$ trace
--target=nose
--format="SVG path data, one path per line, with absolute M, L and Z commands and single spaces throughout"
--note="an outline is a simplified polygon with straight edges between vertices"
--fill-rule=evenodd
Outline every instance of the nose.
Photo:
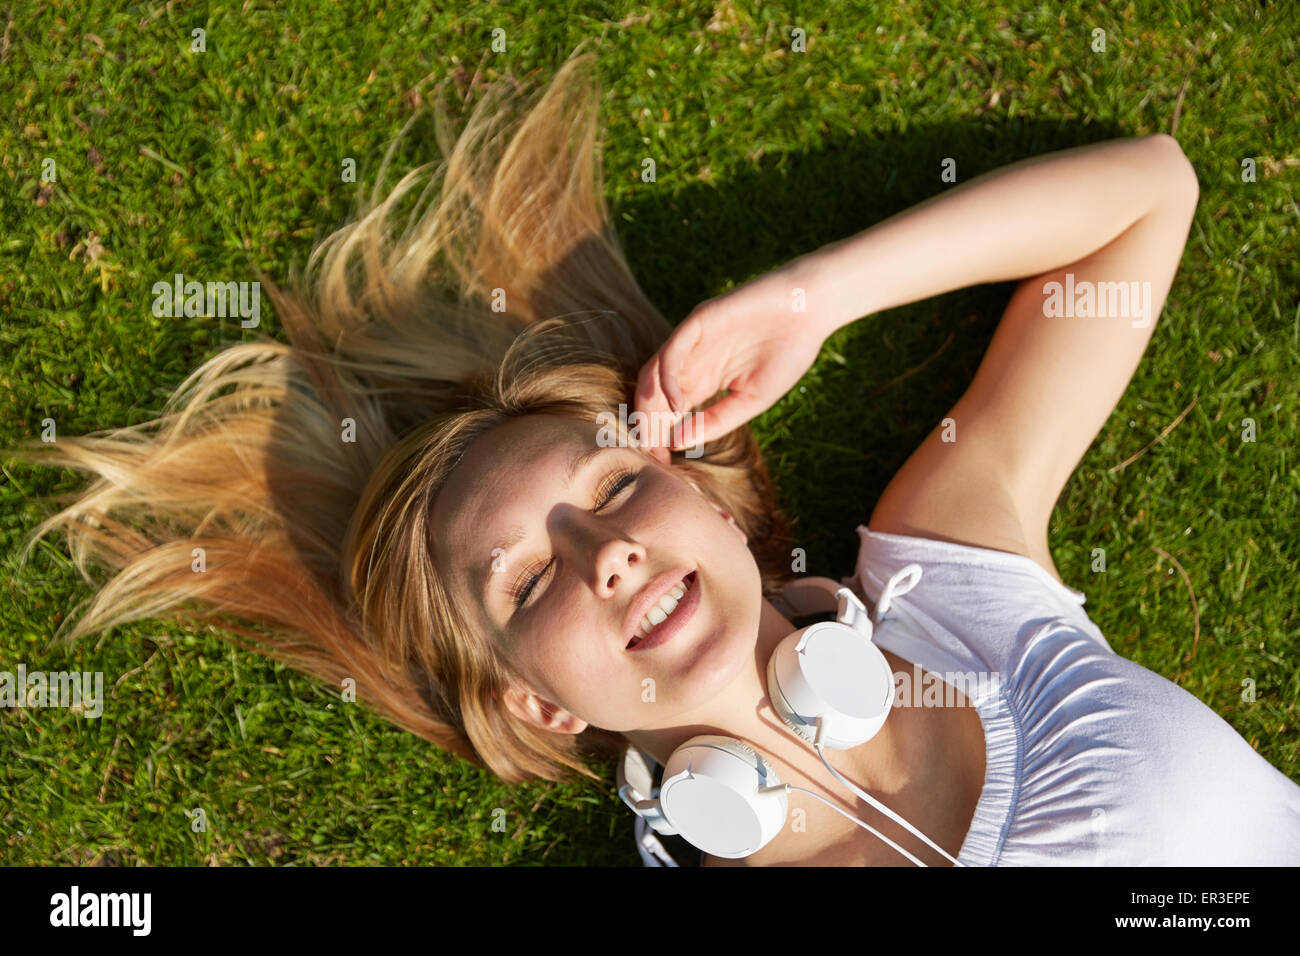
M 595 594 L 602 597 L 608 597 L 624 589 L 629 573 L 646 561 L 646 549 L 625 531 L 598 517 L 585 512 L 570 513 L 567 528 L 575 568 L 580 569 Z
M 632 569 L 645 561 L 645 548 L 638 543 L 616 535 L 598 545 L 594 566 L 594 591 L 601 596 L 612 595 L 625 587 L 624 582 Z

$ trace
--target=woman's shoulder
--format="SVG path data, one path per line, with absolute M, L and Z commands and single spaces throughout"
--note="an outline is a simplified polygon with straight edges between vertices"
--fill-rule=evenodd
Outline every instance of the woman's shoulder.
M 844 581 L 862 589 L 873 602 L 900 568 L 917 565 L 920 578 L 905 596 L 914 606 L 930 603 L 962 607 L 965 612 L 991 613 L 998 617 L 997 625 L 1005 627 L 1007 616 L 1030 619 L 1058 614 L 1094 628 L 1082 607 L 1087 601 L 1085 593 L 1064 583 L 1057 574 L 1025 554 L 943 539 L 880 532 L 859 524 L 860 547 L 853 574 Z
M 881 645 L 928 670 L 946 669 L 994 671 L 1005 677 L 1015 671 L 1046 633 L 1070 631 L 1103 654 L 1113 653 L 1102 632 L 1084 611 L 1085 593 L 1066 586 L 1026 555 L 949 541 L 874 530 L 859 524 L 860 548 L 853 575 L 848 579 L 874 610 L 904 569 L 915 566 L 915 583 L 889 601 L 877 639 Z

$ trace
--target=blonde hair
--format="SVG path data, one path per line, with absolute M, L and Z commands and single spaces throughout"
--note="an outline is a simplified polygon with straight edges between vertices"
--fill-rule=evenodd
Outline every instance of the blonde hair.
M 639 288 L 608 222 L 595 132 L 599 99 L 591 54 L 574 54 L 534 104 L 500 81 L 487 89 L 457 139 L 435 99 L 436 135 L 444 160 L 414 168 L 380 201 L 376 200 L 393 148 L 385 156 L 368 202 L 359 198 L 356 219 L 324 240 L 282 290 L 256 269 L 284 326 L 288 345 L 261 335 L 211 356 L 182 383 L 152 422 L 15 448 L 10 454 L 36 464 L 72 467 L 98 476 L 73 502 L 37 526 L 22 557 L 51 529 L 66 533 L 74 562 L 88 583 L 92 561 L 115 572 L 65 636 L 67 642 L 129 621 L 162 617 L 217 626 L 234 642 L 338 686 L 351 677 L 359 700 L 388 720 L 512 782 L 594 774 L 582 756 L 617 757 L 623 736 L 592 727 L 577 736 L 549 732 L 514 718 L 496 698 L 514 673 L 486 635 L 474 632 L 430 549 L 432 502 L 470 443 L 505 420 L 542 412 L 588 421 L 631 401 L 638 371 L 671 330 Z M 755 440 L 747 425 L 706 446 L 701 459 L 672 461 L 746 532 L 770 595 L 788 578 L 789 534 Z M 410 191 L 433 170 L 399 238 L 390 238 L 389 220 Z M 439 183 L 438 201 L 422 208 Z

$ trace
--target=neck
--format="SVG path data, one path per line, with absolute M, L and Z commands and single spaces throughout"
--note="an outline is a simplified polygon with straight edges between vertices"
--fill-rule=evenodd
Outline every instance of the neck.
M 814 748 L 791 731 L 776 714 L 766 688 L 766 666 L 777 645 L 795 629 L 792 623 L 764 598 L 754 656 L 727 687 L 706 704 L 683 715 L 671 726 L 624 733 L 627 740 L 665 765 L 675 749 L 695 735 L 714 734 L 738 738 L 753 746 L 775 769 L 783 782 L 806 788 L 852 813 L 859 804 L 857 797 L 828 770 Z M 836 770 L 867 792 L 894 791 L 903 783 L 903 766 L 897 746 L 896 727 L 887 720 L 879 733 L 869 741 L 845 752 L 822 748 L 827 760 Z M 818 802 L 804 794 L 790 793 L 791 807 Z

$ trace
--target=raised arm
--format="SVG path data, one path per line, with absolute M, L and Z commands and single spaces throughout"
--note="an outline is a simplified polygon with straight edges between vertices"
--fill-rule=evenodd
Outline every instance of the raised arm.
M 1121 396 L 1148 342 L 1179 263 L 1198 196 L 1196 174 L 1174 139 L 1160 135 L 1108 142 L 1038 157 L 982 176 L 851 237 L 805 256 L 795 269 L 807 279 L 809 307 L 831 331 L 861 316 L 973 284 L 1021 278 L 974 379 L 947 417 L 953 422 L 936 426 L 887 487 L 868 522 L 872 530 L 939 538 L 1029 555 L 1059 579 L 1048 552 L 1046 534 L 1051 511 L 1066 481 Z M 1137 292 L 1124 303 L 1120 292 Z

